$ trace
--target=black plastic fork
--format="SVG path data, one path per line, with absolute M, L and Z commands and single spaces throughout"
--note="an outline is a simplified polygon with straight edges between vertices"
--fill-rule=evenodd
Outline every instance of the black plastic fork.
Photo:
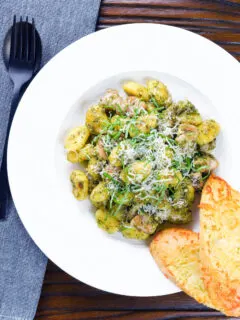
M 16 16 L 14 16 L 13 25 L 11 29 L 10 46 L 10 51 L 8 57 L 5 56 L 5 61 L 9 74 L 14 86 L 13 93 L 13 97 L 10 112 L 4 150 L 0 172 L 0 219 L 6 218 L 6 207 L 9 194 L 9 187 L 7 173 L 7 143 L 12 121 L 19 101 L 21 97 L 22 91 L 26 85 L 33 77 L 36 70 L 36 63 L 39 63 L 37 48 L 40 48 L 37 42 L 40 38 L 36 39 L 37 34 L 36 33 L 34 19 L 32 19 L 32 23 L 28 23 L 28 16 L 24 22 L 21 16 L 20 21 L 16 23 Z M 5 47 L 8 45 L 6 40 L 5 42 Z
M 32 18 L 31 33 L 29 29 L 28 16 L 24 23 L 21 16 L 20 21 L 17 25 L 16 20 L 16 16 L 14 16 L 13 26 L 12 30 L 11 39 L 11 43 L 10 56 L 8 70 L 10 76 L 14 84 L 14 93 L 18 93 L 17 97 L 18 96 L 23 85 L 29 81 L 32 77 L 34 72 L 36 57 L 36 39 L 34 19 Z

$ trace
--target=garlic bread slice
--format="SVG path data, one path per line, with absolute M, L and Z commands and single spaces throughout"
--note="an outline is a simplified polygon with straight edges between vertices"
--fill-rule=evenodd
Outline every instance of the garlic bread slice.
M 207 292 L 205 289 L 203 281 L 201 277 L 199 250 L 199 234 L 189 230 L 178 228 L 171 228 L 160 232 L 156 236 L 152 241 L 150 245 L 150 251 L 157 264 L 165 275 L 184 291 L 200 303 L 204 304 L 211 308 L 215 308 L 211 302 Z
M 211 175 L 204 187 L 202 194 L 200 206 L 200 255 L 202 267 L 202 272 L 204 283 L 212 302 L 219 309 L 229 316 L 240 317 L 240 193 L 232 188 L 222 179 L 217 176 Z

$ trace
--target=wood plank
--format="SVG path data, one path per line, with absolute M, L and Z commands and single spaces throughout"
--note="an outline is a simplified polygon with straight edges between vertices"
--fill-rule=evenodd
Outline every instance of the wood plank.
M 166 310 L 187 311 L 191 310 L 198 311 L 205 311 L 210 310 L 206 307 L 199 304 L 193 299 L 182 293 L 167 296 L 146 298 L 134 297 L 128 297 L 110 294 L 111 293 L 100 293 L 96 291 L 83 290 L 79 290 L 72 285 L 72 288 L 67 290 L 64 287 L 60 286 L 58 292 L 54 294 L 46 294 L 46 289 L 44 289 L 39 306 L 39 310 L 57 309 L 60 305 L 62 309 L 66 309 L 97 310 L 103 310 L 105 311 L 110 310 L 114 311 L 119 310 L 129 311 L 130 310 L 160 310 L 158 311 Z
M 203 313 L 196 312 L 192 312 L 188 314 L 184 312 L 176 312 L 172 311 L 168 312 L 161 311 L 143 312 L 136 312 L 132 311 L 128 312 L 122 311 L 118 311 L 114 312 L 110 311 L 84 311 L 86 312 L 78 311 L 56 311 L 51 310 L 46 312 L 39 312 L 36 316 L 35 320 L 158 320 L 162 319 L 167 320 L 173 319 L 176 320 L 181 319 L 196 320 L 204 318 L 214 320 L 223 320 L 227 318 L 216 312 L 201 312 Z
M 158 8 L 145 7 L 139 8 L 140 7 L 118 6 L 114 7 L 110 6 L 103 6 L 100 11 L 100 15 L 103 17 L 109 16 L 114 17 L 114 16 L 137 17 L 151 18 L 158 17 L 180 19 L 190 19 L 194 21 L 200 19 L 214 21 L 227 21 L 227 23 L 231 25 L 235 25 L 240 26 L 240 11 L 233 12 L 225 11 L 221 12 L 217 11 L 209 11 L 205 10 L 205 11 L 194 9 L 190 10 L 186 9 L 182 9 L 164 8 L 166 7 Z
M 239 0 L 231 0 L 233 1 L 227 0 L 219 0 L 228 5 L 235 6 L 239 7 L 240 5 L 240 4 Z
M 106 16 L 99 18 L 99 23 L 98 28 L 104 25 L 124 24 L 129 23 L 157 23 L 173 25 L 185 28 L 190 27 L 197 28 L 205 30 L 214 30 L 217 32 L 224 32 L 239 33 L 240 29 L 240 26 L 233 26 L 226 21 L 222 20 L 217 22 L 216 21 L 212 21 L 200 19 L 196 20 L 189 19 L 168 19 L 160 17 L 148 18 L 149 19 L 138 17 L 127 17 L 123 16 L 115 17 L 117 16 L 111 17 Z
M 117 6 L 128 6 L 139 7 L 143 6 L 156 7 L 171 7 L 175 9 L 182 8 L 194 9 L 207 10 L 221 10 L 225 11 L 227 10 L 231 12 L 235 12 L 236 8 L 236 4 L 239 5 L 239 0 L 233 1 L 226 1 L 218 0 L 220 1 L 198 0 L 194 1 L 192 0 L 102 0 L 102 6 L 108 5 Z
M 73 278 L 65 273 L 51 262 L 49 262 L 48 266 L 42 291 L 42 294 L 39 308 L 43 309 L 56 308 L 60 304 L 62 308 L 72 309 L 79 308 L 83 310 L 133 310 L 160 310 L 209 310 L 207 307 L 200 304 L 183 292 L 171 295 L 160 297 L 145 297 L 141 298 L 137 297 L 130 297 L 112 294 L 104 291 L 98 290 L 83 283 Z

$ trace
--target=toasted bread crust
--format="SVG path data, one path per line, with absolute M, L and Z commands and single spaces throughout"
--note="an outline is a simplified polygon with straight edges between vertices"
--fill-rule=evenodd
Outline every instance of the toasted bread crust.
M 221 178 L 211 175 L 203 189 L 200 206 L 200 254 L 202 269 L 203 280 L 212 302 L 219 309 L 229 316 L 240 317 L 240 193 L 232 188 Z
M 199 252 L 199 235 L 193 231 L 177 228 L 170 228 L 158 233 L 152 241 L 150 245 L 150 251 L 157 264 L 165 275 L 180 287 L 180 288 L 199 302 L 204 304 L 211 308 L 215 308 L 211 301 L 207 292 L 205 289 L 201 274 Z

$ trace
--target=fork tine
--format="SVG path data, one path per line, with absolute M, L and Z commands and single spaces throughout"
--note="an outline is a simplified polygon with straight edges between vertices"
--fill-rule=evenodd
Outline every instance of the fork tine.
M 19 54 L 19 59 L 22 60 L 23 56 L 23 27 L 22 16 L 20 17 L 19 30 L 20 30 L 19 33 L 19 46 L 18 50 Z
M 17 30 L 16 19 L 16 15 L 14 15 L 13 22 L 12 30 L 11 35 L 11 42 L 10 53 L 10 57 L 11 59 L 15 58 L 16 54 L 17 40 Z
M 31 40 L 31 53 L 30 58 L 31 62 L 34 62 L 35 60 L 36 47 L 35 32 L 35 23 L 33 18 L 32 20 L 32 25 Z
M 28 61 L 29 57 L 29 45 L 28 41 L 29 42 L 28 27 L 28 16 L 26 17 L 25 26 L 25 35 L 26 39 L 25 44 L 25 51 L 26 49 L 25 53 L 26 61 Z

